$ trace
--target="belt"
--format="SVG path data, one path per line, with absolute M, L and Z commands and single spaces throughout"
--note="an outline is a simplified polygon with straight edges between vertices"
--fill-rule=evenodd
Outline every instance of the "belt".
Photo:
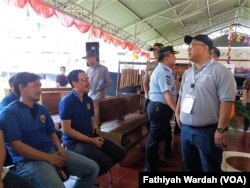
M 211 124 L 203 126 L 196 126 L 185 124 L 183 125 L 186 125 L 192 128 L 197 129 L 202 129 L 209 128 L 216 127 L 218 123 L 214 123 L 216 124 Z
M 168 105 L 160 102 L 155 102 L 150 100 L 150 102 L 151 102 L 157 105 L 161 105 L 166 107 L 170 107 Z

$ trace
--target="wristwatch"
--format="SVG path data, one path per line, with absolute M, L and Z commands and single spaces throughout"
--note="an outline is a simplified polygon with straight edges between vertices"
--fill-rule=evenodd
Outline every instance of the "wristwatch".
M 223 132 L 228 131 L 228 126 L 224 128 L 220 127 L 217 127 L 216 130 L 217 131 L 220 133 L 225 133 Z

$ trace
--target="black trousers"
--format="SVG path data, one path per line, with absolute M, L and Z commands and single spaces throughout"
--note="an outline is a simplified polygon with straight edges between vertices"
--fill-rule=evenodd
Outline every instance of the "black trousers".
M 165 152 L 171 152 L 171 145 L 172 137 L 170 121 L 172 117 L 173 113 L 172 109 L 167 105 L 163 104 L 164 103 L 150 101 L 147 108 L 147 113 L 150 123 L 150 127 L 149 134 L 146 146 L 145 161 L 145 170 L 149 171 L 153 171 L 157 170 L 157 166 L 159 163 L 159 157 L 158 152 L 159 144 L 163 139 L 165 142 Z

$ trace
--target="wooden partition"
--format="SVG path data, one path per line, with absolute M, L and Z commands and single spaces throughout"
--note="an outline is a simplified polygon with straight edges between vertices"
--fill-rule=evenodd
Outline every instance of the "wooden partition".
M 42 104 L 46 106 L 47 107 L 49 112 L 51 115 L 58 114 L 58 105 L 62 97 L 68 94 L 68 93 L 73 89 L 65 87 L 67 88 L 42 88 L 41 98 Z

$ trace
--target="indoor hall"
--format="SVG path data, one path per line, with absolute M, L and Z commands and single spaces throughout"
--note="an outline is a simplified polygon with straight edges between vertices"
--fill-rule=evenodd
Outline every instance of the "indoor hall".
M 146 119 L 144 105 L 145 99 L 143 81 L 147 65 L 157 59 L 154 54 L 154 43 L 160 43 L 164 46 L 173 46 L 176 51 L 181 52 L 176 57 L 174 72 L 176 88 L 179 88 L 181 79 L 184 73 L 192 65 L 187 51 L 195 45 L 184 44 L 184 35 L 196 36 L 200 34 L 206 34 L 213 40 L 213 44 L 221 51 L 218 63 L 225 65 L 233 74 L 237 84 L 237 94 L 236 98 L 237 104 L 243 104 L 243 82 L 250 76 L 249 25 L 249 16 L 250 0 L 206 0 L 155 0 L 159 3 L 152 0 L 138 1 L 132 1 L 112 0 L 108 1 L 96 0 L 79 0 L 75 1 L 63 0 L 12 0 L 7 1 L 2 0 L 0 18 L 2 25 L 0 38 L 2 42 L 0 46 L 1 53 L 0 58 L 0 100 L 9 92 L 8 79 L 13 75 L 22 71 L 34 72 L 41 76 L 42 88 L 41 99 L 38 103 L 46 106 L 55 123 L 56 128 L 60 128 L 60 118 L 58 114 L 58 105 L 60 100 L 72 90 L 69 85 L 65 88 L 56 88 L 56 76 L 61 66 L 66 66 L 66 74 L 75 69 L 87 70 L 87 61 L 82 58 L 91 47 L 100 58 L 100 63 L 108 68 L 113 83 L 106 89 L 106 98 L 96 102 L 95 113 L 103 136 L 123 146 L 128 150 L 126 158 L 119 164 L 115 165 L 110 172 L 98 178 L 97 182 L 102 187 L 109 187 L 109 174 L 112 178 L 112 187 L 138 187 L 138 173 L 144 171 L 145 151 L 145 146 L 148 136 L 146 129 Z M 228 132 L 227 145 L 223 154 L 222 170 L 226 172 L 236 171 L 249 172 L 249 129 L 244 128 L 243 116 L 247 116 L 243 106 L 235 104 L 236 130 L 232 129 L 230 123 Z M 172 133 L 173 137 L 172 145 L 172 157 L 164 159 L 164 144 L 160 144 L 160 158 L 167 162 L 158 169 L 162 172 L 183 172 L 183 166 L 180 142 L 180 135 Z M 75 177 L 66 183 L 67 187 L 71 187 Z

